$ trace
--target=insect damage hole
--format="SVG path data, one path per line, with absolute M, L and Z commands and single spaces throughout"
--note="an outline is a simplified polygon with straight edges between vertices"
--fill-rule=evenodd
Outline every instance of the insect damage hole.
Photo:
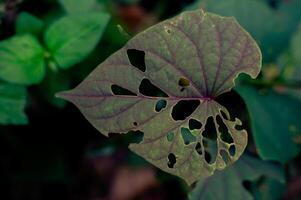
M 140 84 L 139 88 L 139 92 L 144 95 L 146 96 L 157 97 L 168 97 L 168 95 L 156 86 L 154 84 L 153 85 L 149 79 L 143 79 Z
M 181 135 L 185 145 L 189 145 L 191 143 L 196 141 L 196 137 L 192 134 L 190 130 L 186 128 L 181 128 Z
M 197 108 L 200 104 L 200 101 L 198 100 L 181 100 L 173 107 L 172 112 L 172 117 L 175 121 L 184 120 L 192 114 Z
M 219 127 L 218 129 L 221 134 L 221 139 L 225 142 L 229 144 L 233 143 L 234 142 L 232 137 L 227 127 L 224 123 L 222 119 L 218 114 L 216 117 L 217 125 L 218 123 Z
M 174 138 L 174 133 L 173 132 L 169 132 L 166 136 L 166 138 L 168 142 L 172 142 Z
M 193 119 L 190 119 L 189 122 L 189 128 L 190 130 L 201 129 L 202 125 L 202 123 L 197 120 Z
M 236 149 L 235 145 L 231 145 L 229 149 L 229 152 L 231 156 L 234 156 L 236 153 Z
M 215 128 L 215 124 L 212 116 L 210 116 L 207 120 L 206 122 L 205 129 L 202 134 L 203 136 L 204 137 L 210 140 L 216 141 L 217 137 L 216 129 Z
M 205 156 L 204 157 L 206 162 L 210 164 L 212 164 L 212 157 L 208 151 L 205 151 Z
M 176 163 L 176 157 L 173 153 L 169 153 L 168 158 L 168 163 L 167 164 L 169 168 L 173 168 Z
M 165 100 L 161 100 L 157 101 L 157 102 L 155 106 L 155 110 L 156 112 L 160 112 L 162 109 L 166 108 L 167 104 L 167 101 Z
M 129 90 L 119 86 L 115 84 L 114 84 L 112 85 L 111 86 L 111 90 L 114 95 L 124 95 L 133 96 L 137 96 L 137 95 Z
M 218 152 L 217 139 L 216 126 L 214 122 L 214 119 L 211 115 L 207 120 L 206 122 L 205 129 L 202 134 L 203 136 L 203 144 L 207 144 L 203 146 L 205 147 L 205 159 L 208 164 L 211 164 L 215 162 Z
M 195 147 L 196 152 L 200 155 L 204 154 L 202 152 L 202 147 L 200 142 L 199 141 Z
M 146 52 L 135 49 L 128 49 L 127 52 L 128 57 L 131 64 L 138 69 L 143 72 L 147 71 L 146 70 L 145 59 L 145 53 Z

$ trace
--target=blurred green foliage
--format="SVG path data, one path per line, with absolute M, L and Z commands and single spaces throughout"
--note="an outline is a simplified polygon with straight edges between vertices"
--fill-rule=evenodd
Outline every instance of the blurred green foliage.
M 85 78 L 95 67 L 115 51 L 124 45 L 128 39 L 128 35 L 136 35 L 136 30 L 127 25 L 138 20 L 154 22 L 176 14 L 181 10 L 189 10 L 199 8 L 225 16 L 234 16 L 237 20 L 258 42 L 263 52 L 263 71 L 257 80 L 253 81 L 245 77 L 240 77 L 237 90 L 244 102 L 245 108 L 235 110 L 237 116 L 244 118 L 250 133 L 249 146 L 244 157 L 234 165 L 205 180 L 200 181 L 190 195 L 192 199 L 264 199 L 268 200 L 281 199 L 300 199 L 301 193 L 295 194 L 294 198 L 288 198 L 290 182 L 300 175 L 300 158 L 301 114 L 300 110 L 301 104 L 301 0 L 192 0 L 177 4 L 173 1 L 121 0 L 117 1 L 103 0 L 24 0 L 13 3 L 7 9 L 7 1 L 0 1 L 0 36 L 0 119 L 1 137 L 13 144 L 13 149 L 20 148 L 21 156 L 28 165 L 21 165 L 19 172 L 9 178 L 15 190 L 24 192 L 13 192 L 13 199 L 23 199 L 19 197 L 30 190 L 29 185 L 16 184 L 26 179 L 36 187 L 45 180 L 65 181 L 70 178 L 66 173 L 66 162 L 55 146 L 37 145 L 41 152 L 28 150 L 27 140 L 15 144 L 15 136 L 6 130 L 12 126 L 19 131 L 19 125 L 32 124 L 29 110 L 44 111 L 43 105 L 48 104 L 59 110 L 65 107 L 65 102 L 54 97 L 55 92 L 69 89 Z M 115 139 L 107 145 L 92 152 L 103 152 L 106 147 L 115 149 L 122 145 L 126 147 L 127 139 Z M 72 141 L 73 134 L 67 131 L 60 133 L 60 128 L 50 130 L 57 132 L 59 139 L 65 132 Z M 239 99 L 233 98 L 227 103 L 233 107 L 241 103 Z M 135 157 L 126 162 L 131 163 L 141 162 L 144 166 L 148 164 Z M 160 180 L 172 178 L 159 172 Z M 35 3 L 40 4 L 39 9 L 35 10 Z M 65 126 L 73 127 L 75 123 L 69 123 Z M 124 31 L 117 28 L 120 23 Z M 57 125 L 63 127 L 67 122 Z M 38 129 L 41 135 L 45 131 Z M 48 119 L 53 127 L 52 119 Z M 26 135 L 26 130 L 21 134 Z M 140 8 L 147 5 L 145 9 Z

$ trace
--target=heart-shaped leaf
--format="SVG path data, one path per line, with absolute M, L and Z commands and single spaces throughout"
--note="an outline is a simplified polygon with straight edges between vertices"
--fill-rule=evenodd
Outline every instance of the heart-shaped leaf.
M 129 148 L 156 166 L 165 171 L 183 178 L 190 184 L 202 177 L 211 175 L 215 169 L 222 169 L 239 158 L 247 143 L 247 132 L 243 130 L 238 130 L 236 126 L 241 125 L 241 121 L 237 119 L 231 121 L 228 111 L 214 100 L 218 95 L 230 90 L 234 85 L 234 79 L 239 73 L 243 72 L 255 77 L 259 74 L 261 63 L 261 53 L 256 43 L 246 31 L 242 29 L 234 18 L 226 18 L 199 10 L 190 12 L 185 12 L 176 17 L 158 24 L 137 35 L 132 39 L 121 49 L 105 61 L 76 88 L 68 92 L 64 92 L 58 95 L 76 104 L 88 120 L 104 135 L 111 133 L 125 133 L 129 131 L 140 131 L 144 133 L 143 141 L 138 144 L 131 144 Z

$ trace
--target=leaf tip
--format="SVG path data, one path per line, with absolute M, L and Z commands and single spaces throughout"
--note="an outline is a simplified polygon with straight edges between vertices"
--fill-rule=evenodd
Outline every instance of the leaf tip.
M 56 99 L 57 98 L 63 99 L 66 100 L 70 100 L 70 91 L 62 91 L 55 94 Z

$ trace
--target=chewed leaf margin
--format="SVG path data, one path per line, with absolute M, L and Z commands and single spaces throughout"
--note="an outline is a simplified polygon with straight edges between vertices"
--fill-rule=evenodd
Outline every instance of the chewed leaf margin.
M 261 53 L 256 43 L 248 33 L 242 29 L 234 18 L 226 18 L 199 10 L 190 12 L 185 12 L 178 16 L 160 23 L 139 34 L 129 41 L 125 46 L 110 57 L 92 72 L 79 86 L 72 90 L 57 95 L 76 104 L 86 118 L 104 135 L 111 133 L 126 133 L 130 131 L 140 131 L 144 133 L 143 140 L 138 144 L 131 144 L 130 149 L 161 169 L 184 179 L 189 185 L 201 178 L 209 176 L 217 169 L 221 170 L 238 159 L 246 147 L 247 141 L 247 131 L 236 128 L 242 124 L 239 119 L 231 120 L 228 110 L 214 100 L 220 94 L 229 91 L 234 85 L 234 79 L 242 72 L 248 74 L 255 79 L 261 69 Z M 136 54 L 135 59 L 129 54 Z

